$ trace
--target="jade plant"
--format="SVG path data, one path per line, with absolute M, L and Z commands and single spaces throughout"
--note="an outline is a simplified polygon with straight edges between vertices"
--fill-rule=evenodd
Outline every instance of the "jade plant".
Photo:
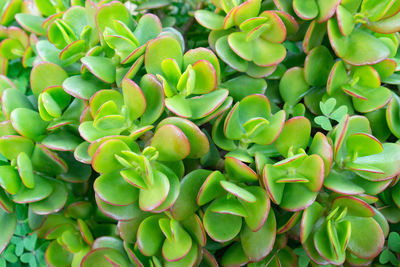
M 397 266 L 400 261 L 400 99 L 398 91 L 400 87 L 400 3 L 393 0 L 213 0 L 63 1 L 37 0 L 33 1 L 9 0 L 0 4 L 0 266 L 92 267 L 97 266 L 286 266 Z

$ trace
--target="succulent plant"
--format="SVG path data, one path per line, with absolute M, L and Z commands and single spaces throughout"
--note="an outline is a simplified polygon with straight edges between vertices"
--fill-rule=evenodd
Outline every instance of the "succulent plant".
M 0 5 L 0 215 L 0 266 L 83 266 L 280 266 L 398 266 L 400 259 L 399 235 L 400 215 L 400 124 L 400 104 L 399 1 L 353 0 L 245 0 L 179 1 L 157 0 L 117 1 L 31 1 L 9 0 Z
M 284 12 L 279 12 L 272 10 L 267 10 L 260 13 L 261 4 L 261 0 L 249 0 L 240 4 L 236 1 L 224 0 L 213 2 L 218 9 L 225 13 L 225 15 L 218 14 L 205 10 L 196 11 L 195 16 L 197 21 L 205 27 L 212 30 L 209 37 L 210 45 L 214 48 L 221 59 L 231 67 L 241 72 L 245 72 L 249 75 L 255 77 L 265 77 L 272 73 L 276 68 L 279 63 L 283 61 L 286 55 L 286 50 L 282 43 L 286 38 L 286 35 L 294 34 L 298 28 L 298 24 L 292 16 Z

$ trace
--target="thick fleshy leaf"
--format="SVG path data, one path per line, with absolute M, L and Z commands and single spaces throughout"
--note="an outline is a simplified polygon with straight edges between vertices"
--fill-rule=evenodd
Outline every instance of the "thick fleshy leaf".
M 300 236 L 302 244 L 303 243 L 307 240 L 312 232 L 313 229 L 315 224 L 323 214 L 324 208 L 317 202 L 312 203 L 307 209 L 305 209 L 302 216 L 301 227 L 301 231 Z
M 268 19 L 268 23 L 270 26 L 261 35 L 261 37 L 269 41 L 276 43 L 281 43 L 285 40 L 286 36 L 286 29 L 285 25 L 281 19 L 278 15 L 278 14 L 273 11 L 265 11 L 260 14 L 260 17 L 264 17 Z
M 96 179 L 94 185 L 94 189 L 98 197 L 102 200 L 110 204 L 121 206 L 125 206 L 134 203 L 139 197 L 138 193 L 139 193 L 138 189 L 129 184 L 119 173 L 118 171 L 114 171 L 103 174 Z M 118 192 L 118 194 L 115 193 Z
M 81 58 L 81 61 L 84 66 L 95 76 L 99 79 L 107 83 L 112 83 L 115 81 L 116 73 L 116 69 L 111 59 L 102 57 L 94 56 L 88 56 Z
M 223 214 L 228 214 L 236 216 L 245 217 L 249 215 L 237 198 L 229 198 L 229 195 L 226 195 L 222 197 L 217 199 L 212 203 L 212 207 L 210 211 L 213 212 Z
M 234 13 L 234 20 L 237 26 L 238 25 L 239 25 L 244 21 L 253 17 L 257 16 L 259 12 L 261 4 L 261 0 L 248 0 L 243 3 L 237 7 Z
M 34 148 L 34 143 L 29 139 L 25 137 L 15 135 L 11 135 L 9 136 L 4 136 L 0 138 L 0 153 L 9 160 L 16 160 L 19 154 L 20 153 L 24 152 L 25 153 L 29 156 L 31 156 Z
M 68 169 L 68 166 L 64 159 L 63 159 L 57 154 L 49 150 L 41 144 L 37 144 L 35 147 L 31 158 L 34 170 L 40 172 L 45 173 L 51 175 L 61 175 L 67 173 Z
M 354 194 L 352 195 L 365 193 L 365 189 L 362 187 L 354 183 L 353 181 L 355 178 L 355 174 L 351 172 L 339 172 L 338 170 L 332 169 L 327 177 L 325 178 L 324 182 L 324 186 L 329 189 L 336 192 L 344 194 Z
M 21 179 L 24 185 L 29 188 L 33 188 L 34 186 L 34 176 L 32 164 L 31 160 L 25 152 L 21 152 L 18 156 L 17 161 L 18 172 Z
M 253 186 L 244 188 L 255 196 L 256 200 L 255 202 L 249 202 L 240 200 L 241 204 L 243 205 L 247 212 L 247 213 L 252 215 L 244 218 L 248 228 L 252 231 L 259 231 L 266 221 L 269 213 L 270 207 L 270 201 L 265 190 L 259 187 Z
M 82 139 L 73 134 L 66 131 L 59 131 L 48 135 L 41 141 L 42 145 L 50 149 L 60 151 L 74 151 L 77 146 L 82 142 Z
M 174 204 L 178 197 L 180 192 L 180 182 L 178 177 L 173 171 L 173 170 L 161 164 L 157 164 L 157 169 L 161 172 L 167 176 L 169 183 L 169 189 L 168 194 L 165 200 L 157 208 L 152 211 L 156 212 L 163 211 L 170 208 Z
M 53 86 L 61 86 L 63 82 L 68 76 L 64 69 L 57 65 L 49 62 L 45 62 L 37 65 L 32 69 L 30 77 L 30 81 L 33 94 L 37 97 L 42 91 L 48 87 Z M 49 77 L 49 73 L 53 74 Z
M 176 261 L 181 259 L 186 256 L 189 252 L 192 246 L 192 240 L 190 236 L 184 229 L 179 222 L 173 219 L 172 220 L 164 219 L 160 219 L 159 223 L 162 230 L 166 236 L 167 237 L 162 247 L 162 253 L 165 260 L 170 261 Z M 167 236 L 165 232 L 171 232 L 167 234 Z M 168 235 L 171 234 L 171 236 Z
M 130 14 L 128 9 L 120 2 L 113 1 L 113 2 L 106 4 L 102 5 L 97 9 L 96 16 L 96 24 L 100 32 L 103 33 L 103 32 L 107 26 L 112 25 L 113 25 L 114 20 L 118 20 L 127 25 L 128 26 L 133 26 L 133 22 L 131 14 Z
M 5 191 L 1 190 L 0 193 L 0 206 L 5 212 L 9 213 L 13 213 L 15 210 L 15 205 L 14 203 L 6 193 Z
M 362 92 L 362 99 L 357 97 L 353 97 L 353 102 L 355 110 L 365 113 L 367 112 L 371 112 L 379 109 L 384 106 L 389 102 L 392 97 L 392 93 L 388 88 L 381 86 L 383 87 L 377 88 L 365 88 Z
M 95 197 L 97 205 L 103 214 L 115 220 L 117 220 L 121 222 L 126 221 L 132 220 L 138 217 L 142 212 L 138 205 L 138 201 L 131 204 L 124 206 L 118 206 L 112 205 L 106 202 L 101 199 L 96 195 Z
M 65 267 L 69 266 L 72 262 L 73 254 L 68 251 L 63 247 L 55 240 L 54 241 L 50 243 L 46 251 L 45 255 L 46 263 L 51 266 L 60 266 Z
M 219 30 L 223 29 L 224 20 L 225 18 L 224 17 L 207 10 L 197 10 L 194 14 L 195 17 L 198 23 L 202 25 L 202 26 L 212 30 Z
M 347 243 L 350 232 L 351 227 L 348 221 L 344 221 L 336 224 L 333 227 L 331 219 L 329 220 L 321 226 L 316 232 L 313 239 L 314 241 L 315 247 L 321 256 L 326 259 L 335 264 L 341 264 L 344 262 L 345 258 L 344 250 Z M 339 230 L 341 225 L 344 225 L 343 234 L 348 237 L 344 239 L 344 248 L 340 243 L 339 238 L 339 234 L 337 230 Z
M 281 96 L 284 101 L 290 105 L 294 105 L 298 103 L 301 99 L 304 93 L 308 90 L 309 86 L 305 79 L 304 73 L 304 69 L 299 67 L 293 67 L 285 72 L 280 81 L 279 86 L 279 91 Z
M 248 61 L 253 61 L 256 65 L 264 67 L 275 65 L 281 62 L 285 58 L 286 54 L 286 50 L 283 45 L 274 43 L 260 38 L 254 40 L 250 42 L 246 40 L 247 34 L 243 32 L 236 32 L 229 35 L 228 41 L 231 49 L 242 58 Z M 217 44 L 218 47 L 218 41 Z
M 97 248 L 91 251 L 83 257 L 81 264 L 82 267 L 97 266 L 105 266 L 109 267 L 117 265 L 118 266 L 124 267 L 128 267 L 129 266 L 128 261 L 120 252 L 115 249 L 111 248 L 103 247 L 105 248 Z
M 350 155 L 357 155 L 357 157 L 361 157 L 380 153 L 384 150 L 383 149 L 382 144 L 374 137 L 371 135 L 363 133 L 357 133 L 349 136 L 346 141 L 347 151 Z
M 72 76 L 65 79 L 62 85 L 63 89 L 69 94 L 73 96 L 81 99 L 88 100 L 99 90 L 107 87 L 106 86 L 105 84 L 99 80 L 94 78 L 87 78 L 83 77 L 80 75 L 75 75 L 77 76 Z
M 305 20 L 310 20 L 316 17 L 319 13 L 317 2 L 316 0 L 304 0 L 306 1 L 298 0 L 294 0 L 293 3 L 293 9 L 297 15 L 301 18 Z
M 353 14 L 347 9 L 344 6 L 340 5 L 339 4 L 336 11 L 337 19 L 340 31 L 341 31 L 342 35 L 346 36 L 350 34 L 353 30 L 355 26 L 355 22 L 353 16 Z
M 85 46 L 86 44 L 84 40 L 79 40 L 75 41 L 66 46 L 61 52 L 59 56 L 60 59 L 62 60 L 66 60 L 77 61 L 77 59 L 84 55 L 85 49 L 86 48 Z
M 46 31 L 43 29 L 42 24 L 43 23 L 45 19 L 39 16 L 29 14 L 25 13 L 20 13 L 15 15 L 15 18 L 19 25 L 29 32 L 32 32 L 38 35 L 45 35 Z
M 341 0 L 337 0 L 329 1 L 330 2 L 318 0 L 317 2 L 319 11 L 319 13 L 317 17 L 317 20 L 319 23 L 324 22 L 331 18 L 335 13 L 336 9 L 341 2 Z
M 188 118 L 192 117 L 192 111 L 187 99 L 186 99 L 183 95 L 179 94 L 174 96 L 166 98 L 165 100 L 165 104 L 166 108 L 175 114 L 179 116 L 184 118 Z
M 258 261 L 264 258 L 272 249 L 275 241 L 276 229 L 276 222 L 274 212 L 271 210 L 269 211 L 268 218 L 259 230 L 255 231 L 251 230 L 248 226 L 244 226 L 240 234 L 241 242 L 244 252 L 250 261 Z
M 220 182 L 221 186 L 228 192 L 240 199 L 246 202 L 253 203 L 257 200 L 256 199 L 254 195 L 247 191 L 247 190 L 240 187 L 233 183 L 228 181 L 223 180 L 221 181 Z
M 209 236 L 214 240 L 218 242 L 226 242 L 233 239 L 237 235 L 239 234 L 242 224 L 242 219 L 241 217 L 229 214 L 218 213 L 212 212 L 213 204 L 217 202 L 213 202 L 207 209 L 204 215 L 203 219 L 204 227 Z
M 178 41 L 172 37 L 166 36 L 161 36 L 151 41 L 147 47 L 145 55 L 145 66 L 147 73 L 156 74 L 163 74 L 161 65 L 163 61 L 168 58 L 174 59 L 181 69 L 183 57 L 182 53 L 182 49 Z M 163 48 L 167 47 L 170 49 L 166 50 Z
M 235 181 L 242 182 L 253 182 L 258 181 L 258 176 L 255 171 L 248 166 L 244 163 L 234 157 L 227 157 L 229 156 L 225 157 L 225 169 L 230 179 L 237 180 Z
M 400 100 L 398 96 L 393 94 L 393 98 L 389 101 L 386 111 L 386 117 L 388 126 L 390 130 L 396 137 L 400 137 L 400 118 L 398 114 L 400 114 Z
M 304 71 L 305 79 L 308 84 L 312 86 L 325 86 L 328 79 L 329 73 L 334 62 L 333 58 L 328 49 L 324 46 L 317 46 L 310 51 L 306 58 L 304 67 Z
M 35 187 L 31 189 L 25 187 L 21 187 L 21 188 L 18 192 L 18 193 L 13 196 L 13 201 L 17 203 L 30 203 L 39 201 L 44 199 L 49 196 L 53 191 L 54 190 L 49 180 L 40 176 L 36 175 L 34 176 L 35 186 Z
M 206 136 L 195 124 L 188 120 L 182 118 L 176 117 L 170 117 L 165 119 L 158 124 L 158 129 L 165 125 L 174 125 L 180 129 L 183 132 L 190 144 L 190 154 L 187 156 L 190 158 L 198 158 L 204 156 L 208 152 L 209 148 L 209 144 L 208 140 Z
M 225 35 L 217 40 L 215 46 L 216 51 L 219 57 L 227 64 L 235 70 L 243 72 L 247 70 L 249 63 L 245 60 L 239 56 L 232 50 L 228 41 L 228 35 Z
M 113 139 L 115 140 L 109 140 L 101 144 L 96 151 L 93 157 L 92 161 L 92 165 L 94 170 L 100 173 L 105 173 L 110 172 L 124 168 L 115 157 L 115 155 L 121 155 L 121 151 L 128 151 L 130 150 L 127 144 L 120 140 Z
M 327 137 L 320 132 L 319 132 L 315 134 L 312 142 L 309 149 L 309 154 L 316 154 L 320 156 L 323 160 L 324 162 L 325 172 L 325 176 L 327 176 L 330 172 L 333 160 L 333 150 L 331 146 L 328 141 Z
M 196 62 L 195 62 L 192 67 L 196 77 L 194 87 L 192 91 L 193 94 L 205 94 L 210 92 L 214 90 L 217 86 L 217 75 L 213 65 L 209 62 L 206 60 L 200 60 Z
M 221 264 L 223 264 L 223 266 L 241 266 L 245 265 L 249 261 L 246 255 L 245 254 L 241 244 L 237 242 L 235 242 L 227 249 L 221 259 Z
M 376 154 L 357 158 L 354 162 L 355 164 L 359 164 L 361 168 L 359 169 L 353 169 L 357 174 L 366 179 L 373 181 L 385 180 L 391 177 L 395 176 L 399 174 L 399 166 L 397 163 L 398 158 L 397 156 L 400 151 L 400 147 L 398 144 L 390 143 L 383 143 L 383 152 Z M 377 168 L 384 173 L 379 173 L 368 171 L 369 165 L 373 168 Z M 366 166 L 367 170 L 363 171 L 362 166 Z
M 197 196 L 201 187 L 207 178 L 211 173 L 211 171 L 203 169 L 199 169 L 191 172 L 186 175 L 181 181 L 181 186 L 180 193 L 176 201 L 172 207 L 171 212 L 174 218 L 178 220 L 184 219 L 193 214 L 198 209 L 197 200 Z
M 142 78 L 140 82 L 140 87 L 145 97 L 147 105 L 146 110 L 142 115 L 140 119 L 141 121 L 141 125 L 148 125 L 153 123 L 161 114 L 164 108 L 164 96 L 162 87 L 155 76 L 150 74 L 145 74 Z
M 197 244 L 193 242 L 192 247 L 185 257 L 177 261 L 172 262 L 168 261 L 164 261 L 164 266 L 169 267 L 177 267 L 194 266 L 196 262 L 198 259 L 198 253 L 199 253 Z
M 156 171 L 153 177 L 153 184 L 149 185 L 148 188 L 144 188 L 140 190 L 139 197 L 139 205 L 141 209 L 145 211 L 149 211 L 154 209 L 160 206 L 166 199 L 168 195 L 170 189 L 170 185 L 169 181 L 167 177 L 164 173 Z
M 10 115 L 13 110 L 17 108 L 22 108 L 33 109 L 33 107 L 31 103 L 27 97 L 19 90 L 17 90 L 13 88 L 9 88 L 9 89 L 4 90 L 1 97 L 2 101 L 2 112 L 6 119 L 10 119 Z
M 315 20 L 313 20 L 309 26 L 303 40 L 303 50 L 308 54 L 313 48 L 322 44 L 322 42 L 327 30 L 326 23 L 319 23 Z
M 144 94 L 136 83 L 130 80 L 126 79 L 125 78 L 122 82 L 122 91 L 123 93 L 125 106 L 127 107 L 129 120 L 133 121 L 140 117 L 140 116 L 145 112 L 147 104 Z
M 345 61 L 353 65 L 361 65 L 378 63 L 388 57 L 390 52 L 388 47 L 381 41 L 372 35 L 363 30 L 359 29 L 354 29 L 350 35 L 346 36 L 342 36 L 338 24 L 336 17 L 328 21 L 328 32 L 330 41 L 333 48 L 336 54 Z
M 224 88 L 227 88 L 229 91 L 229 95 L 233 97 L 234 101 L 239 101 L 243 99 L 245 97 L 250 94 L 264 94 L 267 88 L 267 84 L 264 79 L 256 79 L 245 75 L 240 75 L 242 76 L 239 76 L 224 82 L 220 85 Z M 245 91 L 243 90 L 244 86 L 246 86 L 246 90 Z
M 225 177 L 219 171 L 215 171 L 209 175 L 201 187 L 197 196 L 197 203 L 200 207 L 201 206 L 211 201 L 224 193 L 224 189 L 222 187 L 220 183 L 220 181 L 225 180 Z
M 97 118 L 106 115 L 112 115 L 118 112 L 121 107 L 122 107 L 123 103 L 123 97 L 121 93 L 115 90 L 101 90 L 95 93 L 90 100 L 89 104 L 90 106 L 90 111 L 93 118 Z M 104 110 L 107 112 L 99 112 L 101 108 L 102 108 L 104 104 L 110 105 Z M 109 111 L 112 110 L 111 112 Z
M 160 21 L 158 17 L 150 13 L 143 15 L 138 22 L 138 24 L 135 29 L 133 33 L 134 35 L 137 39 L 140 45 L 144 44 L 150 40 L 155 38 L 160 34 L 162 30 L 162 26 Z
M 346 207 L 347 209 L 347 214 L 351 216 L 362 217 L 371 217 L 374 215 L 374 211 L 371 206 L 370 206 L 365 202 L 355 197 L 349 196 L 343 196 L 335 199 L 332 203 L 332 209 L 334 209 L 339 206 L 340 207 Z
M 40 138 L 46 133 L 46 129 L 47 123 L 41 119 L 40 115 L 36 111 L 25 108 L 17 108 L 11 113 L 10 118 L 12 124 L 15 130 L 23 136 L 36 140 Z
M 185 70 L 189 66 L 187 65 L 192 65 L 198 61 L 201 60 L 205 60 L 212 64 L 216 73 L 218 82 L 219 84 L 221 74 L 220 65 L 219 61 L 215 54 L 210 50 L 202 47 L 199 48 L 191 49 L 184 54 L 183 61 L 183 66 Z
M 0 185 L 4 190 L 10 194 L 15 195 L 20 190 L 21 186 L 21 182 L 18 176 L 18 172 L 11 166 L 3 165 L 5 166 L 0 166 Z
M 159 220 L 164 217 L 161 215 L 155 215 L 147 218 L 140 224 L 137 234 L 137 244 L 141 253 L 147 256 L 151 256 L 156 254 L 162 246 L 165 237 L 162 232 L 159 225 Z
M 276 147 L 281 154 L 286 157 L 291 149 L 295 154 L 300 149 L 305 149 L 308 144 L 310 136 L 311 130 L 311 123 L 307 118 L 303 117 L 294 117 L 285 122 L 283 129 L 280 135 L 276 141 L 275 144 Z
M 225 89 L 218 89 L 207 94 L 195 97 L 187 98 L 185 104 L 189 106 L 191 110 L 190 115 L 193 119 L 200 119 L 210 115 L 220 107 L 228 97 L 228 91 Z M 166 106 L 172 110 L 172 108 L 168 106 L 168 98 L 166 101 Z
M 159 160 L 164 161 L 175 161 L 183 159 L 190 154 L 190 144 L 188 139 L 184 132 L 177 127 L 171 124 L 166 124 L 158 129 L 155 134 L 152 141 L 151 145 L 157 149 L 159 153 Z
M 384 244 L 384 237 L 383 232 L 378 223 L 372 218 L 352 217 L 349 216 L 348 219 L 350 221 L 352 230 L 350 239 L 348 245 L 348 250 L 353 254 L 361 258 L 368 259 L 376 257 L 380 252 Z
M 36 202 L 30 204 L 30 207 L 34 213 L 41 215 L 45 215 L 57 212 L 63 208 L 67 200 L 68 193 L 65 184 L 57 180 L 52 180 L 52 184 L 53 190 L 52 192 L 46 199 Z
M 388 18 L 387 18 L 377 21 L 371 22 L 369 26 L 367 27 L 375 32 L 386 34 L 394 33 L 400 30 L 400 26 L 399 22 L 400 14 L 398 13 Z

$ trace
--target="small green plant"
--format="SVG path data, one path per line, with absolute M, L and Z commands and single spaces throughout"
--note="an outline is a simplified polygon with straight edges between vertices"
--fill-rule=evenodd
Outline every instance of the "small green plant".
M 379 257 L 379 262 L 382 264 L 386 264 L 390 262 L 393 266 L 398 266 L 399 264 L 398 253 L 400 253 L 400 235 L 396 232 L 391 232 L 388 237 L 387 246 L 381 253 Z
M 332 125 L 331 120 L 333 120 L 337 122 L 340 122 L 342 118 L 346 115 L 348 111 L 346 106 L 343 105 L 335 109 L 336 105 L 336 99 L 334 98 L 329 98 L 324 102 L 320 102 L 320 108 L 323 115 L 322 116 L 318 116 L 314 118 L 314 121 L 319 125 L 325 130 L 329 131 L 332 129 Z
M 0 266 L 25 266 L 24 264 L 30 267 L 46 266 L 45 258 L 44 257 L 46 249 L 48 245 L 48 241 L 44 240 L 38 238 L 37 234 L 33 232 L 30 228 L 28 224 L 28 210 L 26 206 L 21 205 L 17 207 L 17 215 L 18 219 L 17 224 L 14 235 L 11 239 L 9 244 L 3 253 L 0 259 Z

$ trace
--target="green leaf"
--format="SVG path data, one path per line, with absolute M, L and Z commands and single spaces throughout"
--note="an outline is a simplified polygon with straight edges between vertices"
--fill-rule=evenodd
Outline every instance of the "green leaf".
M 20 258 L 20 260 L 24 263 L 28 263 L 32 260 L 30 259 L 34 259 L 34 255 L 31 253 L 24 253 Z
M 309 86 L 305 79 L 304 73 L 304 69 L 299 67 L 294 67 L 287 70 L 282 77 L 279 84 L 279 91 L 284 101 L 290 105 L 293 106 L 298 103 L 301 99 L 303 95 L 309 88 Z
M 162 63 L 165 59 L 169 58 L 174 59 L 180 68 L 182 67 L 183 56 L 182 53 L 182 49 L 178 41 L 172 37 L 166 36 L 161 36 L 151 41 L 148 46 L 146 50 L 145 57 L 145 66 L 147 73 L 156 74 L 163 74 Z M 168 50 L 165 50 L 165 46 L 169 48 Z
M 314 18 L 318 15 L 319 9 L 318 11 L 318 6 L 316 0 L 294 0 L 293 3 L 293 8 L 297 15 L 301 18 L 305 20 L 310 20 Z
M 29 236 L 24 239 L 24 246 L 26 250 L 33 251 L 35 248 L 37 239 L 37 235 L 38 234 L 34 233 L 33 234 Z
M 168 124 L 159 128 L 154 135 L 151 145 L 157 149 L 159 153 L 159 160 L 164 161 L 173 161 L 182 160 L 190 154 L 190 145 L 189 141 L 184 132 L 174 125 Z
M 329 118 L 328 118 L 324 116 L 318 116 L 314 118 L 314 121 L 318 124 L 325 130 L 330 131 L 332 128 L 331 122 L 330 122 Z
M 142 16 L 138 22 L 138 24 L 135 29 L 133 33 L 134 35 L 137 39 L 139 43 L 139 45 L 143 45 L 144 44 L 150 40 L 156 38 L 162 31 L 162 26 L 160 21 L 158 17 L 150 13 L 147 13 Z
M 320 108 L 323 114 L 326 116 L 330 115 L 334 109 L 336 105 L 336 99 L 334 98 L 330 98 L 324 102 L 320 102 Z
M 198 23 L 204 27 L 205 27 L 212 30 L 220 30 L 224 28 L 223 26 L 225 18 L 213 12 L 206 10 L 197 10 L 194 14 L 195 17 Z
M 32 69 L 30 77 L 32 92 L 36 97 L 43 91 L 47 88 L 51 86 L 61 86 L 63 82 L 68 76 L 65 70 L 59 66 L 53 63 L 48 62 L 44 62 L 37 65 Z M 48 73 L 52 73 L 51 77 Z
M 111 59 L 103 57 L 93 56 L 88 56 L 81 58 L 81 61 L 84 66 L 95 76 L 99 79 L 107 83 L 112 83 L 115 81 L 116 75 L 116 69 Z
M 24 242 L 20 242 L 16 244 L 15 251 L 15 255 L 19 257 L 23 254 L 24 250 Z
M 0 210 L 0 224 L 3 226 L 0 235 L 0 254 L 6 248 L 8 244 L 14 233 L 17 223 L 17 218 L 16 214 L 12 213 L 11 214 L 7 213 L 1 209 Z
M 334 62 L 333 58 L 330 52 L 326 47 L 321 45 L 313 48 L 307 56 L 305 61 L 304 68 L 305 79 L 307 83 L 313 86 L 322 86 L 326 85 L 329 75 L 332 66 L 333 66 Z
M 328 21 L 328 29 L 330 40 L 332 45 L 335 49 L 335 53 L 344 60 L 349 63 L 354 65 L 358 65 L 371 64 L 377 63 L 388 57 L 390 53 L 389 49 L 383 42 L 364 30 L 360 29 L 354 29 L 352 33 L 347 36 L 343 36 L 340 31 L 337 20 L 336 18 L 333 18 Z
M 391 250 L 398 253 L 400 252 L 400 237 L 399 233 L 395 232 L 391 232 L 389 235 L 388 240 L 388 246 L 390 249 Z
M 347 114 L 348 114 L 348 110 L 347 106 L 343 106 L 345 105 L 341 106 L 329 115 L 329 117 L 338 122 L 340 122 L 343 117 Z
M 381 253 L 379 257 L 379 263 L 384 264 L 388 263 L 390 260 L 393 254 L 387 247 L 386 249 L 384 249 Z
M 242 188 L 231 182 L 230 182 L 223 180 L 221 181 L 220 182 L 221 186 L 227 191 L 233 195 L 247 202 L 248 202 L 252 203 L 256 201 L 256 197 L 252 194 L 246 190 Z
M 12 245 L 8 247 L 7 248 L 4 252 L 4 259 L 9 262 L 12 263 L 16 263 L 18 261 L 18 257 L 15 254 L 15 246 Z

